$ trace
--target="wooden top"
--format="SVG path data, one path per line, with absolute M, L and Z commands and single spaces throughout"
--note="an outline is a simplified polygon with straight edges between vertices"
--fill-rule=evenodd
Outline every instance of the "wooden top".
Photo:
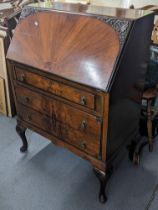
M 43 71 L 48 72 L 78 83 L 104 90 L 106 90 L 108 84 L 112 74 L 120 48 L 120 44 L 118 35 L 112 27 L 97 19 L 92 17 L 68 14 L 67 13 L 51 12 L 40 12 L 29 16 L 20 22 L 16 29 L 8 51 L 7 58 L 14 61 L 34 67 Z
M 87 15 L 100 15 L 112 17 L 115 17 L 123 19 L 129 19 L 133 20 L 138 19 L 142 17 L 151 13 L 153 12 L 149 11 L 139 10 L 120 8 L 108 7 L 103 6 L 89 5 L 65 3 L 56 2 L 52 4 L 50 3 L 40 3 L 30 4 L 29 7 L 39 8 L 47 10 L 55 10 L 69 12 L 72 14 L 77 13 Z

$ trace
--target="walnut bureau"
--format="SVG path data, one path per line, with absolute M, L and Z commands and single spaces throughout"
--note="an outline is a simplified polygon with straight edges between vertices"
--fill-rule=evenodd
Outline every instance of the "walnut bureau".
M 121 9 L 74 4 L 55 3 L 48 8 L 40 8 L 33 6 L 29 6 L 25 7 L 22 13 L 21 20 L 16 29 L 7 54 L 11 66 L 10 71 L 10 76 L 13 86 L 17 112 L 17 127 L 16 129 L 22 140 L 23 144 L 20 151 L 25 152 L 28 146 L 25 134 L 26 129 L 28 128 L 46 137 L 55 144 L 66 148 L 83 158 L 90 161 L 100 182 L 100 188 L 99 197 L 101 202 L 106 202 L 106 197 L 105 190 L 108 173 L 111 171 L 112 163 L 116 158 L 119 150 L 133 139 L 138 130 L 138 125 L 140 114 L 141 97 L 146 70 L 146 61 L 148 57 L 148 51 L 153 23 L 154 13 L 145 11 Z

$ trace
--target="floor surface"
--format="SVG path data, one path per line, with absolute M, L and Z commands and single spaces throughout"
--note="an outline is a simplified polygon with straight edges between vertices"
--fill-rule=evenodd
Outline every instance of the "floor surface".
M 0 115 L 0 210 L 158 210 L 158 142 L 155 142 L 154 151 L 153 153 L 149 153 L 146 147 L 142 155 L 141 164 L 139 167 L 134 166 L 128 159 L 128 154 L 126 149 L 119 158 L 120 162 L 109 181 L 107 187 L 108 202 L 104 205 L 99 203 L 97 197 L 98 195 L 99 183 L 92 171 L 91 165 L 87 162 L 79 158 L 65 149 L 56 147 L 42 137 L 28 130 L 26 135 L 27 135 L 29 146 L 28 152 L 25 154 L 20 153 L 19 150 L 21 143 L 20 139 L 15 131 L 16 120 L 7 118 Z

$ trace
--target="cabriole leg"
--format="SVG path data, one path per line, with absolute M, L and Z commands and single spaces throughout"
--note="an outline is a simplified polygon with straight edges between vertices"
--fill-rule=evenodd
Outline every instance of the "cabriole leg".
M 93 169 L 94 172 L 98 179 L 99 179 L 100 185 L 99 200 L 101 203 L 105 203 L 107 201 L 107 197 L 105 191 L 107 179 L 106 178 L 106 173 L 103 172 L 98 170 L 99 169 Z
M 26 152 L 28 147 L 28 143 L 25 135 L 26 130 L 27 129 L 19 125 L 17 125 L 16 128 L 16 130 L 22 141 L 22 147 L 20 149 L 21 152 Z

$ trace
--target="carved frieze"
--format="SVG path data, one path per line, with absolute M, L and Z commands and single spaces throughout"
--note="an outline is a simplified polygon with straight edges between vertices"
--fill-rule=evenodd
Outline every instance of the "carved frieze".
M 38 8 L 31 7 L 25 6 L 27 7 L 24 7 L 21 13 L 21 15 L 19 21 L 19 22 L 23 19 L 30 15 L 32 15 L 41 11 L 42 11 L 42 10 Z
M 113 27 L 116 32 L 118 33 L 121 47 L 123 46 L 125 42 L 130 29 L 131 23 L 132 22 L 128 20 L 124 20 L 113 18 L 108 17 L 104 16 L 99 16 L 98 19 Z

